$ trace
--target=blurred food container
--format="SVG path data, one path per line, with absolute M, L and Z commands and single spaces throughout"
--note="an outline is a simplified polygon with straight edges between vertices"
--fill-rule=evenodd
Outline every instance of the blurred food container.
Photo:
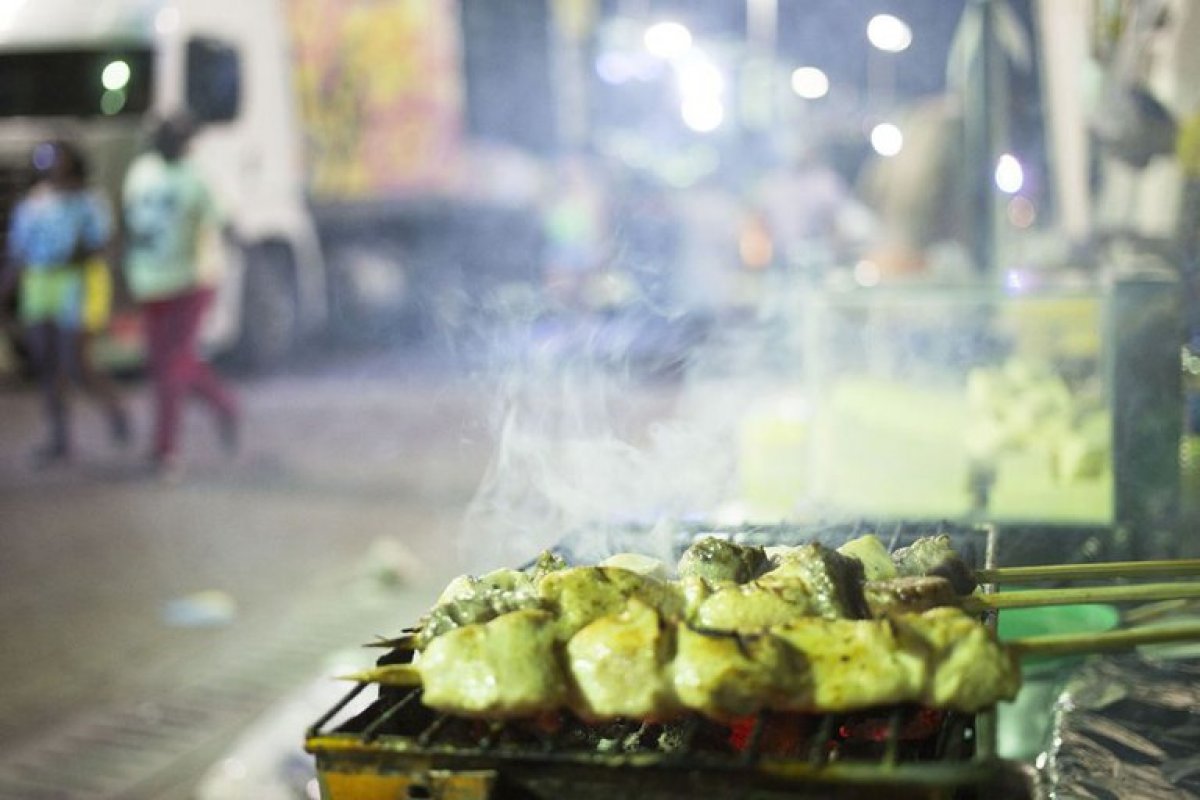
M 797 367 L 808 414 L 803 422 L 758 409 L 745 420 L 741 445 L 742 487 L 748 501 L 782 513 L 796 510 L 795 496 L 824 515 L 872 515 L 911 518 L 961 518 L 978 515 L 998 521 L 1039 521 L 1105 525 L 1113 522 L 1112 413 L 1103 342 L 1107 296 L 1101 286 L 1058 288 L 1044 283 L 1032 289 L 895 282 L 855 288 L 802 287 L 789 301 L 791 322 L 803 341 Z
M 1032 760 L 1044 749 L 1053 718 L 1054 701 L 1070 671 L 1084 659 L 1080 656 L 1062 657 L 1033 657 L 1022 660 L 1022 689 L 1012 702 L 999 703 L 997 707 L 997 753 L 1003 757 L 1024 760 Z M 999 613 L 997 632 L 1002 640 L 1044 635 L 1078 633 L 1097 633 L 1116 628 L 1121 618 L 1115 607 L 1101 604 L 1082 604 L 1042 608 L 1007 609 Z

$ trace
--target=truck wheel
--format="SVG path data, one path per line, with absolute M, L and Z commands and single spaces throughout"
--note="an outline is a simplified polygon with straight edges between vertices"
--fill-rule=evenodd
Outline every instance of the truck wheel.
M 393 340 L 413 313 L 414 300 L 410 272 L 410 257 L 402 247 L 376 244 L 371 246 L 341 245 L 332 248 L 329 260 L 331 272 L 328 284 L 330 295 L 330 331 L 338 341 L 348 344 L 382 343 Z
M 297 291 L 292 260 L 286 247 L 266 245 L 252 248 L 247 252 L 241 323 L 241 334 L 237 350 L 238 361 L 256 371 L 268 370 L 279 365 L 293 349 L 299 338 L 300 326 Z

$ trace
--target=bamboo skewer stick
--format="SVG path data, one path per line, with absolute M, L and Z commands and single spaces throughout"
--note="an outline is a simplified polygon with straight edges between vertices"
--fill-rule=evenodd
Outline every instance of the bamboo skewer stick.
M 975 570 L 975 577 L 981 583 L 1009 584 L 1058 580 L 1076 580 L 1122 578 L 1140 578 L 1200 575 L 1200 559 L 1179 559 L 1175 560 L 1140 561 L 1007 567 Z
M 416 634 L 406 634 L 395 638 L 379 638 L 364 645 L 364 647 L 413 650 L 416 646 Z
M 1139 602 L 1191 598 L 1200 598 L 1200 582 L 1178 582 L 1121 586 L 1077 587 L 967 596 L 963 599 L 962 608 L 972 614 L 991 609 L 1020 608 L 1087 603 L 1106 603 Z
M 1177 599 L 1151 603 L 1126 610 L 1122 615 L 1123 622 L 1127 625 L 1139 625 L 1170 614 L 1185 612 L 1193 609 L 1200 601 L 1194 598 L 1187 599 Z
M 1145 645 L 1185 641 L 1200 641 L 1200 623 L 1180 623 L 1171 626 L 1136 628 L 1101 633 L 1065 634 L 1031 637 L 1013 640 L 1006 643 L 1008 648 L 1019 656 L 1045 656 L 1068 655 L 1133 649 Z
M 340 677 L 341 679 L 365 683 L 376 683 L 381 685 L 416 688 L 422 685 L 420 674 L 416 668 L 408 664 L 402 665 L 389 665 L 367 669 Z

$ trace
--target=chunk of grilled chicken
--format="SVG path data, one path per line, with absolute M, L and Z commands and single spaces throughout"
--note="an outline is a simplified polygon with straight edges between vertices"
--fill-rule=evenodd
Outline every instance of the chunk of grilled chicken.
M 818 543 L 810 543 L 782 550 L 776 557 L 777 565 L 758 580 L 760 584 L 768 585 L 784 583 L 790 580 L 798 580 L 805 588 L 810 598 L 813 612 L 820 617 L 859 619 L 867 615 L 862 595 L 864 576 L 863 563 L 856 558 L 847 556 Z
M 898 576 L 897 569 L 891 554 L 879 538 L 873 534 L 866 534 L 846 542 L 836 549 L 842 555 L 855 558 L 862 563 L 864 570 L 864 576 L 867 581 L 889 580 Z
M 582 628 L 566 645 L 567 662 L 577 692 L 573 706 L 576 713 L 586 719 L 605 719 L 617 717 L 651 718 L 672 716 L 680 710 L 670 678 L 669 665 L 674 653 L 675 625 L 666 624 L 655 609 L 634 598 L 621 613 L 599 618 Z
M 806 690 L 790 697 L 782 707 L 788 710 L 805 712 L 826 711 L 840 712 L 894 703 L 919 701 L 927 670 L 924 654 L 907 649 L 897 638 L 893 626 L 884 620 L 837 620 L 810 618 L 795 621 L 771 630 L 770 635 L 777 638 L 801 655 L 807 670 Z
M 972 570 L 953 548 L 949 536 L 941 534 L 933 536 L 919 538 L 907 547 L 896 550 L 892 555 L 898 575 L 902 577 L 936 576 L 945 578 L 950 581 L 956 592 L 963 595 L 970 594 L 978 585 Z
M 448 601 L 439 603 L 426 614 L 416 635 L 416 646 L 421 650 L 442 634 L 476 622 L 485 622 L 516 610 L 545 607 L 545 603 L 539 596 L 532 582 L 527 581 L 523 583 L 511 583 L 511 589 L 479 583 L 455 595 Z
M 445 587 L 434 606 L 423 619 L 415 636 L 417 648 L 423 648 L 435 638 L 451 630 L 470 624 L 484 622 L 516 610 L 540 608 L 544 605 L 534 586 L 546 575 L 567 567 L 562 557 L 544 550 L 527 570 L 501 568 L 478 577 L 467 575 L 458 576 Z
M 786 708 L 792 699 L 809 692 L 810 676 L 804 657 L 781 638 L 768 635 L 745 636 L 728 632 L 698 631 L 686 625 L 676 626 L 677 650 L 671 669 L 675 696 L 681 708 L 699 712 L 715 719 L 728 719 L 754 713 L 763 708 Z
M 713 581 L 731 581 L 740 583 L 752 580 L 769 567 L 767 556 L 762 547 L 742 545 L 718 537 L 708 536 L 699 539 L 687 548 L 681 556 L 677 568 L 678 575 L 682 578 L 694 576 Z
M 867 581 L 862 588 L 870 618 L 878 618 L 897 613 L 920 613 L 936 607 L 957 606 L 962 599 L 954 590 L 949 581 L 942 577 L 928 576 L 924 577 L 905 577 L 879 581 Z
M 800 617 L 815 615 L 815 606 L 806 584 L 798 579 L 778 578 L 770 581 L 765 578 L 743 584 L 727 583 L 709 587 L 702 597 L 697 593 L 690 595 L 692 602 L 687 605 L 687 619 L 695 626 L 705 630 L 752 632 L 791 621 Z
M 617 567 L 574 567 L 548 574 L 536 586 L 541 601 L 556 614 L 556 629 L 559 640 L 565 642 L 586 625 L 601 617 L 621 612 L 633 597 L 655 609 L 667 619 L 679 619 L 684 613 L 684 601 L 678 585 Z
M 901 615 L 894 618 L 896 629 L 903 638 L 910 639 L 914 636 L 929 650 L 928 661 L 930 668 L 922 695 L 923 702 L 933 707 L 975 711 L 992 705 L 999 700 L 1013 700 L 1020 687 L 1020 670 L 1016 656 L 995 639 L 991 632 L 959 609 L 942 606 L 918 615 Z M 917 648 L 910 641 L 907 646 Z
M 422 652 L 417 663 L 423 685 L 423 701 L 429 706 L 463 715 L 496 718 L 524 717 L 565 705 L 568 699 L 568 681 L 558 659 L 555 617 L 544 610 L 519 610 L 482 623 L 470 624 L 450 631 L 432 640 Z

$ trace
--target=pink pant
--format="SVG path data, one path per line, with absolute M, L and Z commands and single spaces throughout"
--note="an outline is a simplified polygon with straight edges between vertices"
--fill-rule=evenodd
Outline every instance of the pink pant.
M 232 421 L 237 413 L 237 402 L 209 366 L 197 356 L 197 341 L 201 321 L 214 296 L 213 289 L 196 289 L 175 297 L 146 302 L 143 307 L 151 371 L 156 393 L 156 424 L 153 454 L 159 458 L 175 454 L 183 398 L 192 391 L 205 400 L 222 420 Z

